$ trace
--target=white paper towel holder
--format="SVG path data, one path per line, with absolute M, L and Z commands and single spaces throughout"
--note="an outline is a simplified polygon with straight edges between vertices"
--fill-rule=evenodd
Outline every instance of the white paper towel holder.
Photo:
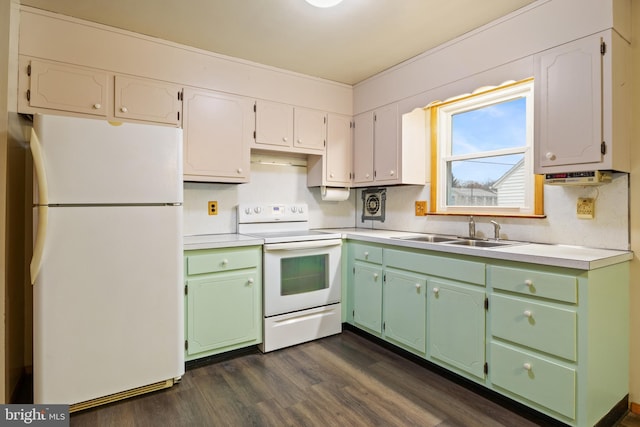
M 321 197 L 323 201 L 344 201 L 348 199 L 350 195 L 350 187 L 331 187 L 321 186 Z

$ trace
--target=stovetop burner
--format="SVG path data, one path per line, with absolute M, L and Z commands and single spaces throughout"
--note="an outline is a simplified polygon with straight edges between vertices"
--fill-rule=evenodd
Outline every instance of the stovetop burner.
M 283 204 L 242 204 L 238 206 L 238 233 L 264 239 L 266 244 L 332 239 L 341 238 L 340 233 L 328 233 L 309 229 L 308 204 Z

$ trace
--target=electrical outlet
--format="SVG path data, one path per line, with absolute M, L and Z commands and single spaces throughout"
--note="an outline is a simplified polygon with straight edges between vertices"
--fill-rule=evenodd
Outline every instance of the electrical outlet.
M 579 198 L 577 202 L 577 217 L 581 219 L 593 219 L 595 211 L 595 200 L 592 198 Z
M 209 201 L 208 204 L 208 214 L 211 215 L 217 215 L 218 213 L 218 202 L 216 201 Z
M 427 202 L 425 201 L 415 201 L 415 216 L 426 216 L 427 214 Z

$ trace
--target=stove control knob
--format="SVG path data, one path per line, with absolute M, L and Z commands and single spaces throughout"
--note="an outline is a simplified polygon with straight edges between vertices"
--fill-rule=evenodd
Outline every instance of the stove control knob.
M 245 214 L 250 215 L 252 214 L 252 209 L 250 207 L 246 207 L 245 210 Z
M 258 206 L 257 205 L 254 209 L 254 211 L 256 214 L 260 214 L 262 210 L 262 208 Z
M 290 209 L 292 213 L 296 213 L 297 211 L 297 210 L 296 206 L 291 206 L 291 208 Z
M 304 210 L 302 206 L 301 206 L 299 208 L 298 206 L 298 211 L 301 215 L 304 211 Z

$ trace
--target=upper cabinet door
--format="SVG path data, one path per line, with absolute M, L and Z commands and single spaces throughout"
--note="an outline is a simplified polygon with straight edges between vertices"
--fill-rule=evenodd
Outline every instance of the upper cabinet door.
M 397 104 L 396 104 L 377 110 L 374 114 L 374 165 L 375 181 L 387 183 L 399 182 L 399 162 L 398 113 Z
M 284 147 L 293 147 L 293 130 L 294 110 L 292 106 L 285 104 L 258 100 L 256 103 L 256 136 L 255 140 L 256 144 L 260 144 Z
M 107 88 L 108 76 L 106 72 L 98 71 L 85 68 L 33 60 L 29 66 L 30 82 L 28 96 L 29 107 L 43 108 L 87 114 L 103 117 L 107 115 Z
M 328 185 L 350 186 L 351 178 L 352 154 L 351 117 L 334 114 L 328 114 L 326 157 L 326 181 Z
M 115 90 L 114 113 L 115 118 L 134 119 L 167 124 L 178 125 L 182 104 L 180 99 L 181 87 L 175 85 L 147 79 L 126 77 L 116 75 L 115 80 Z
M 248 182 L 250 173 L 250 145 L 254 128 L 253 100 L 211 91 L 186 88 L 184 92 L 184 115 L 183 120 L 184 142 L 184 167 L 185 181 L 234 182 Z
M 308 109 L 296 107 L 294 113 L 294 147 L 321 150 L 325 149 L 327 134 L 327 114 L 322 111 Z
M 588 37 L 546 51 L 536 57 L 535 96 L 535 113 L 537 157 L 536 173 L 545 173 L 545 167 L 580 164 L 597 163 L 602 161 L 601 145 L 603 140 L 602 121 L 602 58 L 600 37 Z
M 358 115 L 354 117 L 354 143 L 353 166 L 354 176 L 353 181 L 355 185 L 365 185 L 373 182 L 374 176 L 373 161 L 374 163 L 374 136 L 373 113 L 369 112 Z

